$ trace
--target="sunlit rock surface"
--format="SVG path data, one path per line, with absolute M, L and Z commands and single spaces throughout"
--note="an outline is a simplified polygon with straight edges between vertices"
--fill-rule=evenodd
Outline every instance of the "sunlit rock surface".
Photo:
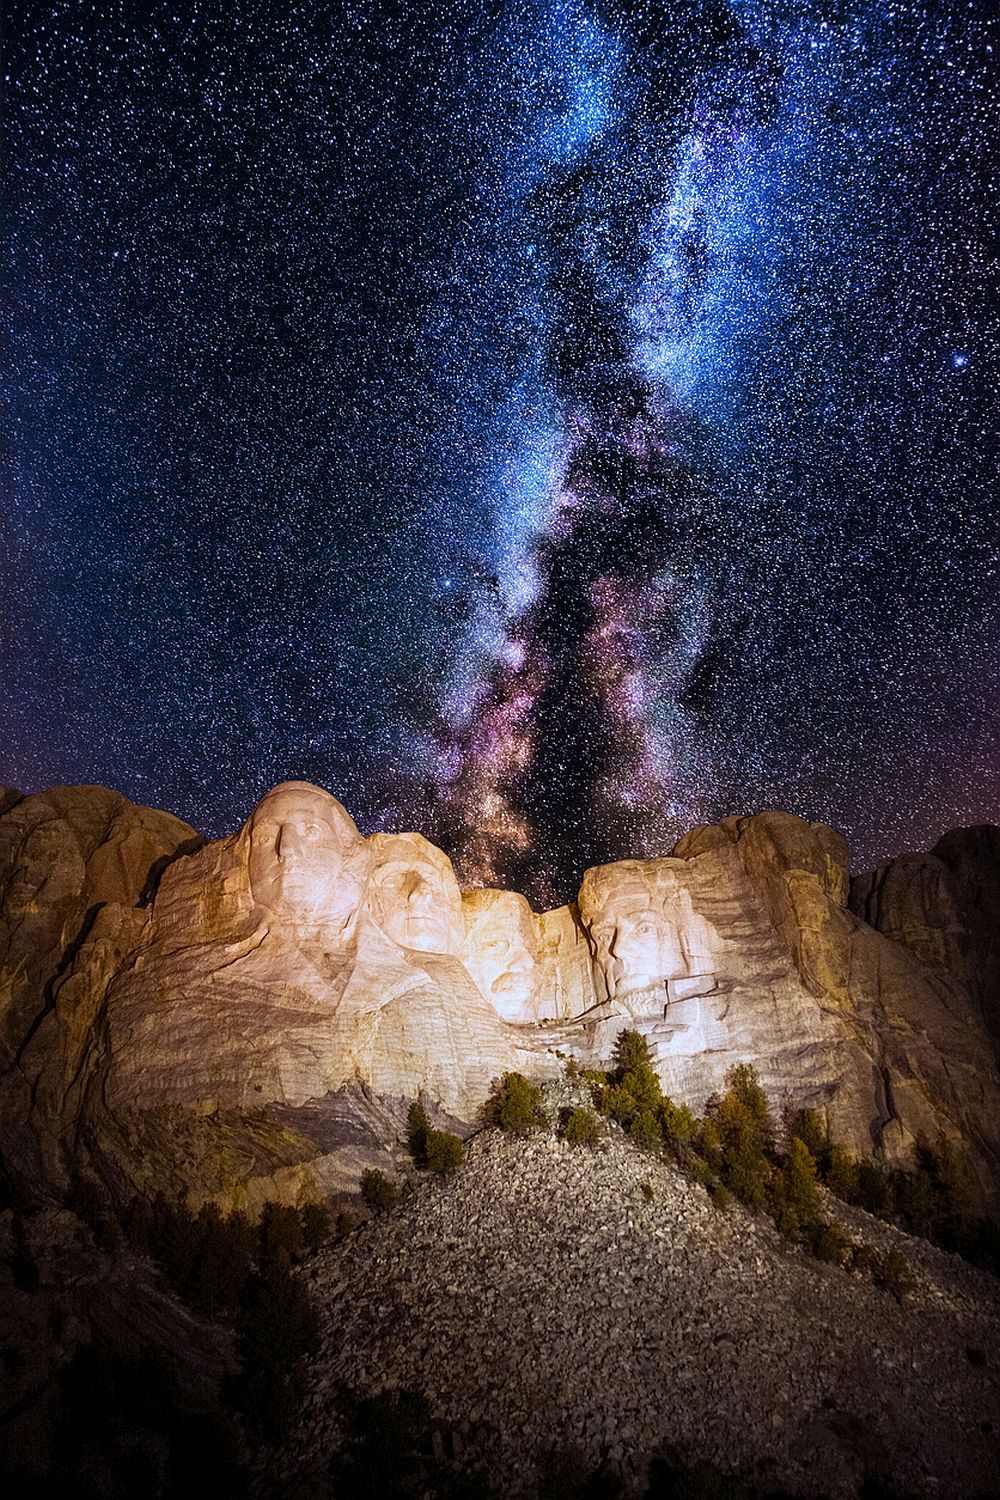
M 449 1108 L 472 1108 L 497 1071 L 514 1064 L 514 1054 L 503 1025 L 452 953 L 460 938 L 461 896 L 443 854 L 399 836 L 388 864 L 393 883 L 378 885 L 386 839 L 366 843 L 339 802 L 317 789 L 293 782 L 269 793 L 237 837 L 216 843 L 167 872 L 139 944 L 108 990 L 110 1061 L 106 1091 L 109 1105 L 139 1107 L 179 1101 L 209 1115 L 217 1107 L 248 1108 L 274 1102 L 296 1106 L 359 1078 L 376 1092 L 413 1094 L 426 1087 Z M 441 878 L 433 889 L 424 880 L 428 869 Z
M 947 1135 L 963 1146 L 986 1194 L 996 1190 L 1000 1096 L 979 994 L 969 994 L 977 951 L 965 937 L 989 906 L 988 839 L 979 836 L 973 855 L 951 855 L 966 875 L 881 880 L 875 930 L 848 908 L 849 852 L 834 830 L 773 811 L 693 830 L 667 859 L 624 861 L 586 871 L 577 903 L 538 915 L 514 892 L 459 890 L 449 859 L 417 833 L 362 836 L 342 805 L 321 789 L 296 781 L 273 789 L 234 836 L 205 844 L 187 826 L 95 787 L 0 801 L 0 967 L 7 1066 L 2 1109 L 4 1155 L 21 1174 L 53 1181 L 81 1155 L 130 1184 L 257 1206 L 271 1196 L 291 1201 L 337 1190 L 401 1136 L 407 1101 L 420 1096 L 441 1123 L 473 1122 L 493 1080 L 509 1068 L 549 1076 L 570 1056 L 591 1067 L 606 1064 L 623 1026 L 643 1032 L 667 1092 L 700 1112 L 736 1062 L 752 1061 L 775 1107 L 808 1105 L 825 1112 L 834 1135 L 857 1151 L 904 1159 L 918 1136 Z M 856 910 L 876 894 L 857 884 Z M 897 884 L 907 900 L 887 901 Z

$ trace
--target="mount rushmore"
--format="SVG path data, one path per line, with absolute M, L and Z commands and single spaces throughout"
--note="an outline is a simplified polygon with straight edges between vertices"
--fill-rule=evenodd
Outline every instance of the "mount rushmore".
M 947 1136 L 966 1158 L 985 1201 L 996 1200 L 1000 1156 L 1000 1102 L 994 1046 L 995 927 L 983 905 L 1000 858 L 995 829 L 950 834 L 950 865 L 928 854 L 857 880 L 852 912 L 849 850 L 834 829 L 779 812 L 728 818 L 685 835 L 668 858 L 623 861 L 586 870 L 576 903 L 538 914 L 514 891 L 460 890 L 449 858 L 416 832 L 363 835 L 335 797 L 308 782 L 286 782 L 266 793 L 237 834 L 208 843 L 171 815 L 137 807 L 104 787 L 62 788 L 33 796 L 0 793 L 0 1028 L 5 1085 L 0 1093 L 0 1149 L 7 1179 L 54 1190 L 82 1168 L 125 1193 L 158 1189 L 252 1208 L 272 1197 L 294 1202 L 343 1189 L 397 1137 L 407 1102 L 419 1096 L 443 1122 L 472 1124 L 494 1080 L 511 1069 L 542 1079 L 574 1059 L 583 1067 L 605 1064 L 623 1026 L 643 1032 L 665 1090 L 700 1113 L 734 1063 L 752 1061 L 773 1105 L 819 1109 L 835 1137 L 857 1153 L 905 1161 L 917 1139 Z

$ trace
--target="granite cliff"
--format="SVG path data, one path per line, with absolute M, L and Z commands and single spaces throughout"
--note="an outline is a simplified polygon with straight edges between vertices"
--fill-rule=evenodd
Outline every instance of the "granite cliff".
M 926 968 L 957 980 L 976 1004 L 996 1048 L 1000 1049 L 1000 828 L 990 825 L 951 830 L 927 853 L 907 854 L 881 862 L 875 871 L 861 875 L 851 883 L 850 909 L 881 933 L 910 950 Z
M 514 892 L 460 891 L 448 858 L 418 834 L 363 835 L 332 796 L 306 783 L 286 783 L 266 795 L 237 834 L 208 843 L 182 822 L 94 786 L 0 799 L 0 1139 L 5 1177 L 22 1191 L 58 1196 L 74 1173 L 95 1173 L 119 1195 L 155 1190 L 254 1209 L 270 1198 L 296 1202 L 346 1189 L 396 1141 L 408 1101 L 420 1095 L 438 1120 L 471 1124 L 495 1077 L 510 1069 L 553 1078 L 568 1058 L 599 1065 L 625 1025 L 645 1034 L 666 1092 L 700 1112 L 733 1063 L 752 1060 L 775 1107 L 810 1106 L 851 1150 L 904 1162 L 918 1137 L 948 1137 L 967 1160 L 985 1200 L 996 1199 L 1000 1165 L 1000 1090 L 988 1027 L 996 1015 L 993 907 L 1000 859 L 997 829 L 947 836 L 912 878 L 904 861 L 851 884 L 848 849 L 834 830 L 773 811 L 692 830 L 666 859 L 621 862 L 586 871 L 576 903 L 538 915 Z

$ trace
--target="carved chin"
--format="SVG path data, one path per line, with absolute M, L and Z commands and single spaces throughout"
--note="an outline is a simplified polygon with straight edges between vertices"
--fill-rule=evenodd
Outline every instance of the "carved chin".
M 450 947 L 450 936 L 447 931 L 435 925 L 425 924 L 419 921 L 415 923 L 406 923 L 402 925 L 397 941 L 403 946 L 418 951 L 437 953 L 447 953 Z
M 530 988 L 530 979 L 528 974 L 514 971 L 506 971 L 495 979 L 491 987 L 492 993 L 506 996 L 526 994 Z
M 279 925 L 306 925 L 322 928 L 333 935 L 344 935 L 353 924 L 358 909 L 356 904 L 331 903 L 317 898 L 315 891 L 284 890 L 268 893 L 258 904 L 260 909 L 268 911 L 276 920 Z
M 451 933 L 438 922 L 418 916 L 412 916 L 401 921 L 394 922 L 390 934 L 402 948 L 412 948 L 419 953 L 451 953 Z
M 655 974 L 616 971 L 612 969 L 609 973 L 608 980 L 609 991 L 612 996 L 625 995 L 648 989 L 662 983 L 661 979 Z

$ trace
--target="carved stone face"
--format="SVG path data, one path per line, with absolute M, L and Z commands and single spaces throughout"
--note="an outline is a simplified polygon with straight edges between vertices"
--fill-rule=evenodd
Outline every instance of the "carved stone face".
M 375 859 L 369 893 L 369 904 L 375 920 L 385 933 L 403 948 L 432 953 L 457 955 L 462 941 L 461 894 L 450 860 L 419 834 L 374 834 L 370 841 Z
M 465 925 L 465 939 L 462 950 L 463 963 L 479 989 L 504 1019 L 515 1022 L 534 1019 L 533 1002 L 536 956 L 536 940 L 531 909 L 524 897 L 514 893 L 491 890 L 475 890 L 463 894 L 462 902 Z
M 243 836 L 248 842 L 247 866 L 254 903 L 292 924 L 321 927 L 343 937 L 351 927 L 360 907 L 371 861 L 370 851 L 348 813 L 333 796 L 306 782 L 285 782 L 266 793 L 245 826 Z
M 588 929 L 612 997 L 644 989 L 687 971 L 688 966 L 677 921 L 681 913 L 671 914 L 671 897 L 676 898 L 675 884 L 647 864 L 625 860 L 618 864 L 602 867 L 586 872 L 579 899 L 581 918 Z

